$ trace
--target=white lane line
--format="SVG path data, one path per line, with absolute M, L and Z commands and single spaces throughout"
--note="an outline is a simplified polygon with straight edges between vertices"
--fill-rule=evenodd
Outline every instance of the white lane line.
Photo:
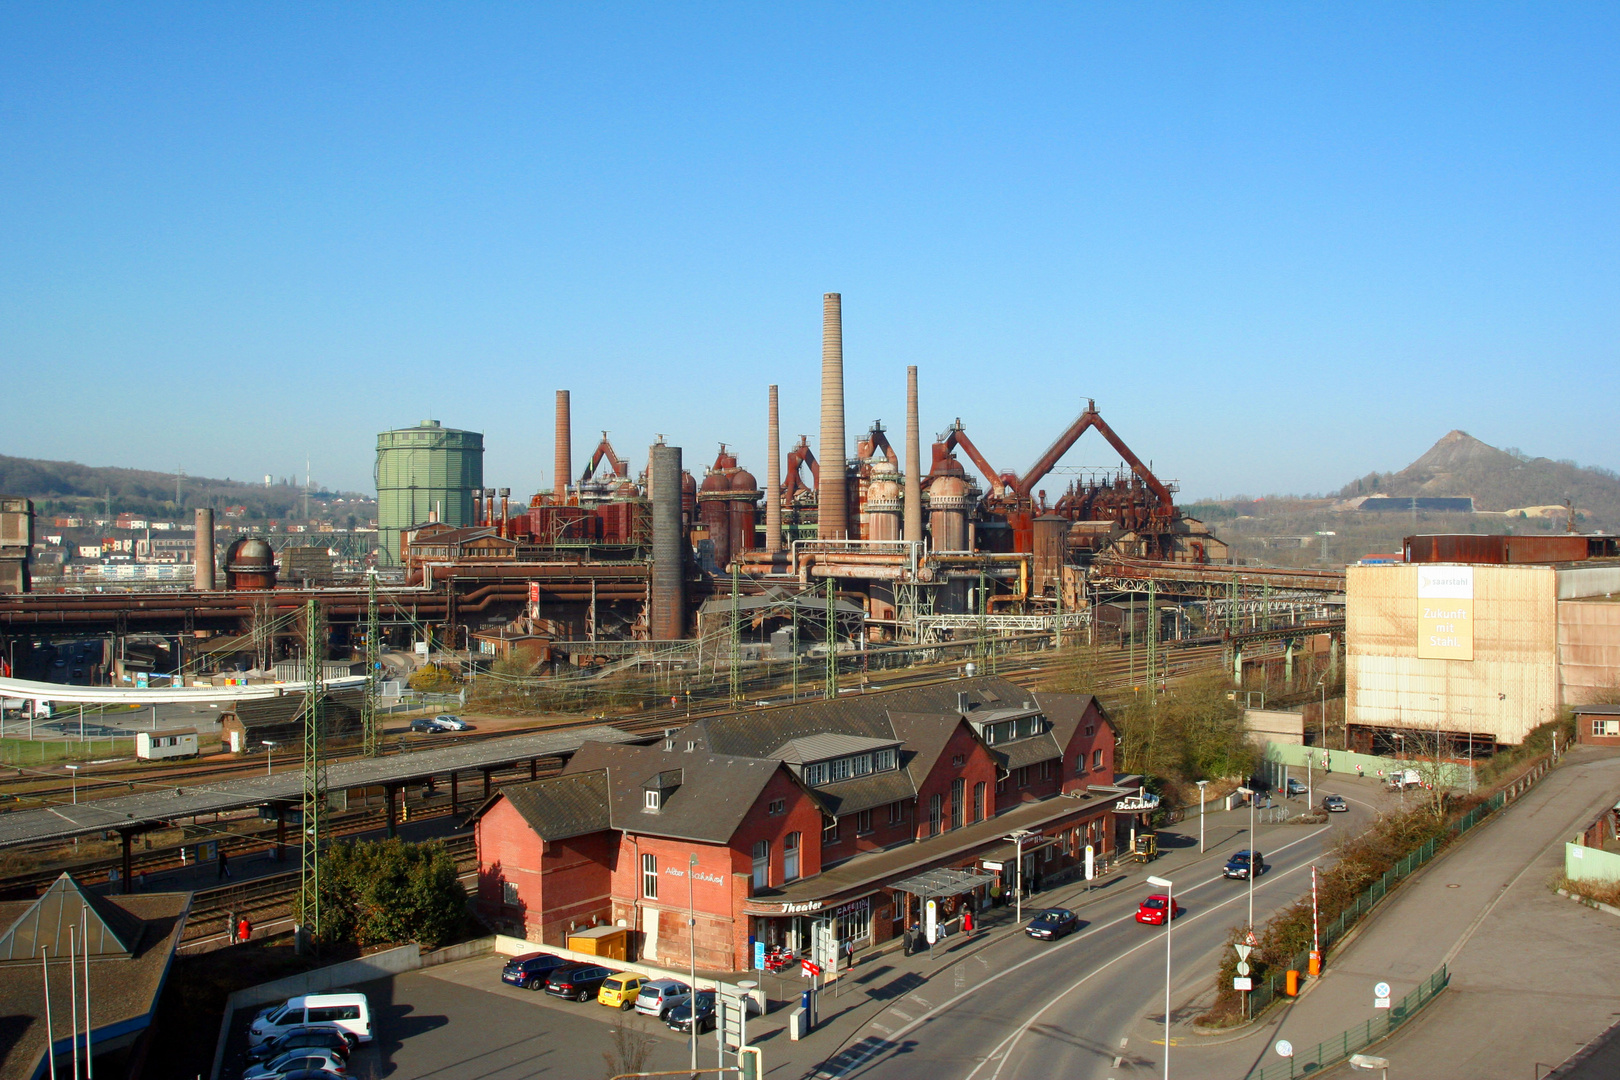
M 891 1008 L 887 1014 L 903 1022 L 907 1022 L 911 1020 L 911 1016 L 896 1009 Z
M 885 1026 L 874 1021 L 869 1024 L 870 1027 L 886 1036 L 892 1036 L 893 1032 L 891 1028 Z
M 1083 932 L 1056 944 L 1051 948 L 1035 953 L 1023 960 L 1008 966 L 989 976 L 974 987 L 953 996 L 937 1007 L 932 1008 L 916 1019 L 908 1023 L 895 1033 L 894 1039 L 903 1038 L 935 1016 L 947 1010 L 966 998 L 979 993 L 992 983 L 1029 965 L 1048 958 L 1057 950 L 1071 947 L 1095 934 L 1124 922 L 1134 920 L 1134 912 L 1092 927 Z M 839 1068 L 834 1075 L 841 1077 L 860 1067 L 884 1048 L 872 1047 L 861 1054 L 854 1060 Z M 1304 843 L 1328 831 L 1332 826 L 1324 826 L 1288 844 L 1274 850 L 1274 855 Z M 1189 887 L 1183 892 L 1190 892 L 1217 882 L 1224 880 L 1224 875 L 1217 875 Z M 1209 911 L 1217 910 L 1221 906 L 1247 896 L 1246 892 L 1236 894 L 1234 897 Z M 1277 880 L 1309 865 L 1309 863 L 1278 876 Z M 1156 937 L 1152 937 L 1147 942 L 1156 941 Z M 1192 916 L 1194 920 L 1203 915 L 1198 916 Z

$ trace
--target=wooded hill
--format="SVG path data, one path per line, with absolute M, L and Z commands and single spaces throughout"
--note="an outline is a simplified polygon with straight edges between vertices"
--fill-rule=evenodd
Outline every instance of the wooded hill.
M 78 463 L 37 460 L 0 455 L 0 493 L 32 499 L 39 515 L 79 514 L 110 517 L 125 512 L 157 517 L 177 517 L 197 507 L 243 506 L 249 519 L 293 519 L 302 517 L 304 488 L 283 481 L 268 487 L 260 483 L 186 476 L 180 479 L 180 501 L 176 503 L 176 474 L 124 468 L 86 466 Z M 372 496 L 327 491 L 323 488 L 309 492 L 309 516 L 321 519 L 346 518 L 353 513 L 364 525 L 374 514 Z

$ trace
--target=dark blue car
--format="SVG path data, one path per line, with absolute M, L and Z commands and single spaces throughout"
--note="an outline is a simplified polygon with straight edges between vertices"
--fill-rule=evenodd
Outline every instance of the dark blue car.
M 567 966 L 571 962 L 550 953 L 535 952 L 517 956 L 508 960 L 500 973 L 503 982 L 535 991 L 543 989 L 550 975 L 558 969 Z

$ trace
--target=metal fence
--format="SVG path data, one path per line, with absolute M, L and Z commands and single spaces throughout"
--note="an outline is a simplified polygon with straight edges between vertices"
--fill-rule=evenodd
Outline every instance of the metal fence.
M 1439 849 L 1439 841 L 1431 839 L 1403 858 L 1370 885 L 1334 919 L 1320 927 L 1320 946 L 1324 957 L 1354 924 L 1389 893 L 1393 886 L 1432 859 Z M 1287 964 L 1276 970 L 1251 993 L 1249 1004 L 1251 1015 L 1257 1015 L 1271 1004 L 1285 988 L 1287 970 L 1308 971 L 1309 949 L 1302 951 Z M 1463 816 L 1451 829 L 1452 838 L 1459 837 L 1507 803 L 1506 791 L 1497 793 Z
M 1443 965 L 1420 985 L 1381 1014 L 1309 1049 L 1297 1048 L 1291 1057 L 1268 1065 L 1251 1074 L 1248 1080 L 1288 1080 L 1320 1071 L 1391 1035 L 1443 990 L 1449 982 L 1448 969 Z

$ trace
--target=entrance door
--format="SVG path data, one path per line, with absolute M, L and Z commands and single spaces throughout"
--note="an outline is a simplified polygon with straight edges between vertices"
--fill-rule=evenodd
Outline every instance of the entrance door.
M 642 907 L 642 913 L 643 935 L 642 958 L 648 960 L 657 960 L 658 930 L 660 912 L 656 909 Z

